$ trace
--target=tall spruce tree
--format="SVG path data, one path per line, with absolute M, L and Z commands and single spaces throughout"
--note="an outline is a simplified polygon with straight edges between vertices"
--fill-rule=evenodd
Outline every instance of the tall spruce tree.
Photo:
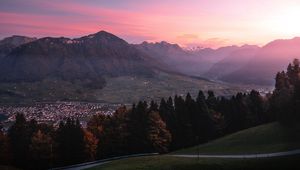
M 273 113 L 274 114 L 276 118 L 275 119 L 279 120 L 281 123 L 286 124 L 294 123 L 300 120 L 299 109 L 299 91 L 300 71 L 299 60 L 295 59 L 292 64 L 289 64 L 287 69 L 287 73 L 283 72 L 278 73 L 276 76 L 276 80 L 275 89 L 273 92 L 270 102 L 270 107 L 269 112 Z
M 83 162 L 87 159 L 85 149 L 84 133 L 82 129 L 78 119 L 76 121 L 72 119 L 68 118 L 65 122 L 61 122 L 56 132 L 56 140 L 57 146 L 56 151 L 58 155 L 58 161 L 57 159 L 59 165 L 69 165 L 77 163 Z
M 13 161 L 15 166 L 26 169 L 30 168 L 30 164 L 28 163 L 30 160 L 29 146 L 31 142 L 31 138 L 33 134 L 37 129 L 35 129 L 36 127 L 36 122 L 33 120 L 29 122 L 27 122 L 24 115 L 22 114 L 17 114 L 15 123 L 11 126 L 8 132 L 8 136 L 10 140 L 10 144 L 12 149 L 13 157 Z

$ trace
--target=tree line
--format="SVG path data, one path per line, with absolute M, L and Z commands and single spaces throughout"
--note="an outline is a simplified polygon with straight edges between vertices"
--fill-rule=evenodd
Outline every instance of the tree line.
M 259 92 L 253 90 L 249 93 L 238 93 L 230 98 L 222 97 L 216 97 L 213 91 L 209 91 L 206 95 L 201 89 L 195 99 L 189 93 L 185 96 L 179 96 L 164 98 L 158 103 L 152 101 L 148 103 L 144 101 L 140 101 L 129 109 L 124 106 L 118 108 L 112 115 L 105 115 L 103 114 L 95 115 L 87 122 L 87 128 L 82 128 L 78 120 L 68 119 L 61 121 L 57 129 L 47 124 L 39 124 L 34 120 L 26 120 L 23 114 L 17 114 L 15 123 L 9 128 L 8 133 L 0 132 L 0 164 L 6 164 L 25 169 L 44 169 L 79 163 L 109 157 L 138 153 L 156 152 L 165 153 L 207 142 L 216 138 L 247 128 L 274 121 L 279 121 L 283 124 L 287 125 L 299 122 L 300 118 L 299 105 L 300 107 L 300 71 L 299 62 L 296 58 L 288 67 L 286 72 L 279 72 L 276 76 L 276 82 L 274 92 L 263 97 Z

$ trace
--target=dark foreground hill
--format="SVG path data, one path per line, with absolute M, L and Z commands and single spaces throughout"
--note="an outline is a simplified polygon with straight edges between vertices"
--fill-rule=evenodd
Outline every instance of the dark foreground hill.
M 175 169 L 192 170 L 200 169 L 209 170 L 222 169 L 226 170 L 239 169 L 245 170 L 266 169 L 298 169 L 299 167 L 298 162 L 300 155 L 272 158 L 241 159 L 219 158 L 188 158 L 171 156 L 171 154 L 178 154 L 197 155 L 200 151 L 200 154 L 245 154 L 277 152 L 290 150 L 299 148 L 299 126 L 295 127 L 285 127 L 277 123 L 271 123 L 244 130 L 216 140 L 212 142 L 202 145 L 190 148 L 166 155 L 131 158 L 113 161 L 109 163 L 90 168 L 90 170 L 131 170 L 135 169 L 150 170 Z

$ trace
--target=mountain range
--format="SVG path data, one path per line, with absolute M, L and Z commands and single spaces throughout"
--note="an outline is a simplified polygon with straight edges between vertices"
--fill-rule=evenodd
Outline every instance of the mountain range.
M 283 70 L 287 64 L 300 55 L 300 38 L 273 41 L 264 46 L 260 47 L 254 45 L 232 46 L 222 47 L 217 49 L 205 48 L 194 50 L 187 50 L 176 44 L 172 44 L 164 41 L 155 43 L 145 42 L 138 44 L 130 44 L 115 35 L 104 31 L 74 39 L 62 37 L 55 38 L 51 37 L 33 38 L 22 36 L 14 36 L 6 38 L 0 41 L 0 91 L 1 99 L 13 96 L 28 96 L 45 98 L 52 95 L 54 100 L 58 94 L 61 98 L 68 96 L 78 99 L 85 97 L 89 94 L 99 99 L 110 100 L 109 96 L 113 96 L 119 91 L 124 90 L 122 101 L 132 101 L 130 95 L 135 95 L 134 89 L 138 96 L 144 96 L 140 100 L 156 94 L 167 96 L 171 94 L 187 93 L 183 90 L 200 89 L 221 89 L 220 94 L 230 95 L 228 89 L 237 89 L 219 82 L 227 82 L 235 84 L 273 85 L 276 71 Z M 147 84 L 152 84 L 155 88 L 150 90 Z
M 145 100 L 178 94 L 183 94 L 194 90 L 196 95 L 199 86 L 205 85 L 205 89 L 224 89 L 222 93 L 226 94 L 230 91 L 228 86 L 215 83 L 202 79 L 194 79 L 172 67 L 154 55 L 149 55 L 135 46 L 112 34 L 101 30 L 100 32 L 73 39 L 62 37 L 55 38 L 51 37 L 46 37 L 38 39 L 21 36 L 15 36 L 6 38 L 0 42 L 1 46 L 0 73 L 0 102 L 21 102 L 47 101 L 68 100 L 118 102 L 119 103 L 130 103 L 139 100 Z M 175 51 L 181 49 L 178 45 Z M 181 50 L 182 54 L 187 54 Z
M 211 80 L 242 84 L 268 85 L 274 85 L 274 76 L 278 71 L 286 69 L 284 67 L 295 58 L 299 58 L 300 54 L 300 38 L 296 38 L 290 39 L 285 39 L 275 40 L 261 47 L 254 45 L 232 46 L 223 47 L 216 49 L 206 48 L 194 50 L 192 51 L 186 50 L 175 44 L 170 44 L 166 42 L 156 43 L 150 43 L 144 42 L 135 46 L 155 59 L 159 59 L 168 65 L 172 68 L 176 68 L 180 72 L 189 75 L 207 78 Z
M 220 78 L 221 80 L 234 83 L 255 84 L 263 84 L 267 85 L 275 83 L 275 76 L 278 71 L 285 70 L 287 65 L 295 58 L 299 58 L 300 54 L 300 38 L 295 38 L 291 39 L 287 39 L 275 40 L 258 49 L 256 49 L 250 57 L 249 61 L 245 63 L 243 67 L 239 68 L 235 71 Z

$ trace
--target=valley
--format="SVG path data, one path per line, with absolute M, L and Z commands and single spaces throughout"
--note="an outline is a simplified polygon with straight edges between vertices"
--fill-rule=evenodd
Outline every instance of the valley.
M 184 95 L 189 92 L 194 96 L 196 96 L 199 90 L 207 91 L 212 90 L 219 96 L 230 96 L 235 94 L 238 92 L 248 92 L 252 89 L 258 89 L 263 95 L 272 90 L 272 86 L 242 85 L 235 85 L 226 83 L 216 82 L 179 75 L 175 75 L 159 72 L 157 77 L 126 76 L 110 77 L 105 77 L 106 85 L 101 89 L 97 89 L 85 87 L 81 82 L 73 82 L 75 83 L 60 80 L 46 79 L 42 81 L 33 82 L 11 83 L 0 83 L 0 103 L 4 104 L 7 103 L 34 103 L 40 101 L 44 102 L 67 101 L 78 101 L 125 104 L 131 104 L 140 100 L 150 101 L 152 100 L 159 101 L 162 97 L 180 95 L 178 96 Z

